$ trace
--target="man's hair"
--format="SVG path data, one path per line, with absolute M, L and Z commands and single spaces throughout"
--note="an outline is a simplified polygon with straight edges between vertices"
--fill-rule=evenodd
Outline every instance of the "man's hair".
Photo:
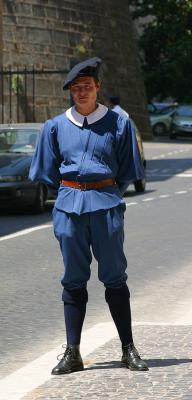
M 115 105 L 119 105 L 120 103 L 120 97 L 118 96 L 110 96 L 109 99 L 111 104 L 115 106 Z

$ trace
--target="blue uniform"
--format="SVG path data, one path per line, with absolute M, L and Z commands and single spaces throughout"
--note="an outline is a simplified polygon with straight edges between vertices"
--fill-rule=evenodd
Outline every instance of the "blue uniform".
M 95 111 L 86 117 L 86 126 L 84 123 L 85 117 L 77 112 L 74 106 L 64 113 L 50 120 L 46 121 L 37 146 L 30 170 L 30 179 L 45 182 L 57 195 L 53 215 L 54 228 L 55 234 L 60 243 L 64 261 L 65 271 L 62 283 L 65 288 L 72 289 L 85 287 L 90 275 L 91 252 L 89 247 L 92 247 L 93 253 L 98 262 L 99 279 L 108 287 L 122 287 L 127 278 L 126 271 L 127 264 L 123 251 L 123 213 L 125 206 L 122 196 L 130 182 L 144 178 L 143 166 L 140 157 L 134 129 L 129 119 L 120 116 L 100 103 Z M 108 186 L 95 190 L 81 190 L 68 187 L 60 184 L 61 179 L 86 182 L 91 182 L 115 177 L 117 185 Z

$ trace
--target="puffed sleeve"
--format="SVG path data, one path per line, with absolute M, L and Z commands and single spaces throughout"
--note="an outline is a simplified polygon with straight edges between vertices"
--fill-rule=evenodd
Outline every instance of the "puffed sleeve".
M 29 179 L 33 181 L 40 181 L 45 183 L 55 195 L 59 187 L 59 183 L 61 178 L 59 170 L 61 158 L 57 141 L 57 128 L 51 119 L 45 122 L 37 145 L 35 151 L 32 161 L 29 173 Z
M 116 151 L 118 167 L 118 171 L 116 179 L 122 196 L 125 192 L 130 182 L 137 180 L 143 179 L 145 175 L 144 169 L 139 150 L 137 142 L 135 129 L 130 119 L 119 118 L 118 124 L 118 128 L 116 136 Z

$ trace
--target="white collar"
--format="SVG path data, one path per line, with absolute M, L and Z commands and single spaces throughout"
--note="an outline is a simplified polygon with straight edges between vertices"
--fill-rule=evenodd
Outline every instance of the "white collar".
M 76 125 L 82 127 L 84 122 L 84 118 L 86 117 L 87 119 L 88 125 L 92 124 L 105 116 L 108 110 L 109 109 L 105 106 L 99 103 L 97 109 L 89 115 L 85 116 L 77 112 L 74 106 L 66 110 L 66 115 L 68 119 Z

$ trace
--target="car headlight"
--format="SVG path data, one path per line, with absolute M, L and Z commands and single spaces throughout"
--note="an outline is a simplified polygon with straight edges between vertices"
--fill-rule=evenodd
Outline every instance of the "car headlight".
M 183 122 L 179 121 L 175 121 L 175 125 L 178 126 L 183 126 L 185 124 Z
M 19 182 L 24 180 L 24 177 L 19 175 L 12 176 L 10 175 L 8 176 L 0 176 L 0 182 Z

